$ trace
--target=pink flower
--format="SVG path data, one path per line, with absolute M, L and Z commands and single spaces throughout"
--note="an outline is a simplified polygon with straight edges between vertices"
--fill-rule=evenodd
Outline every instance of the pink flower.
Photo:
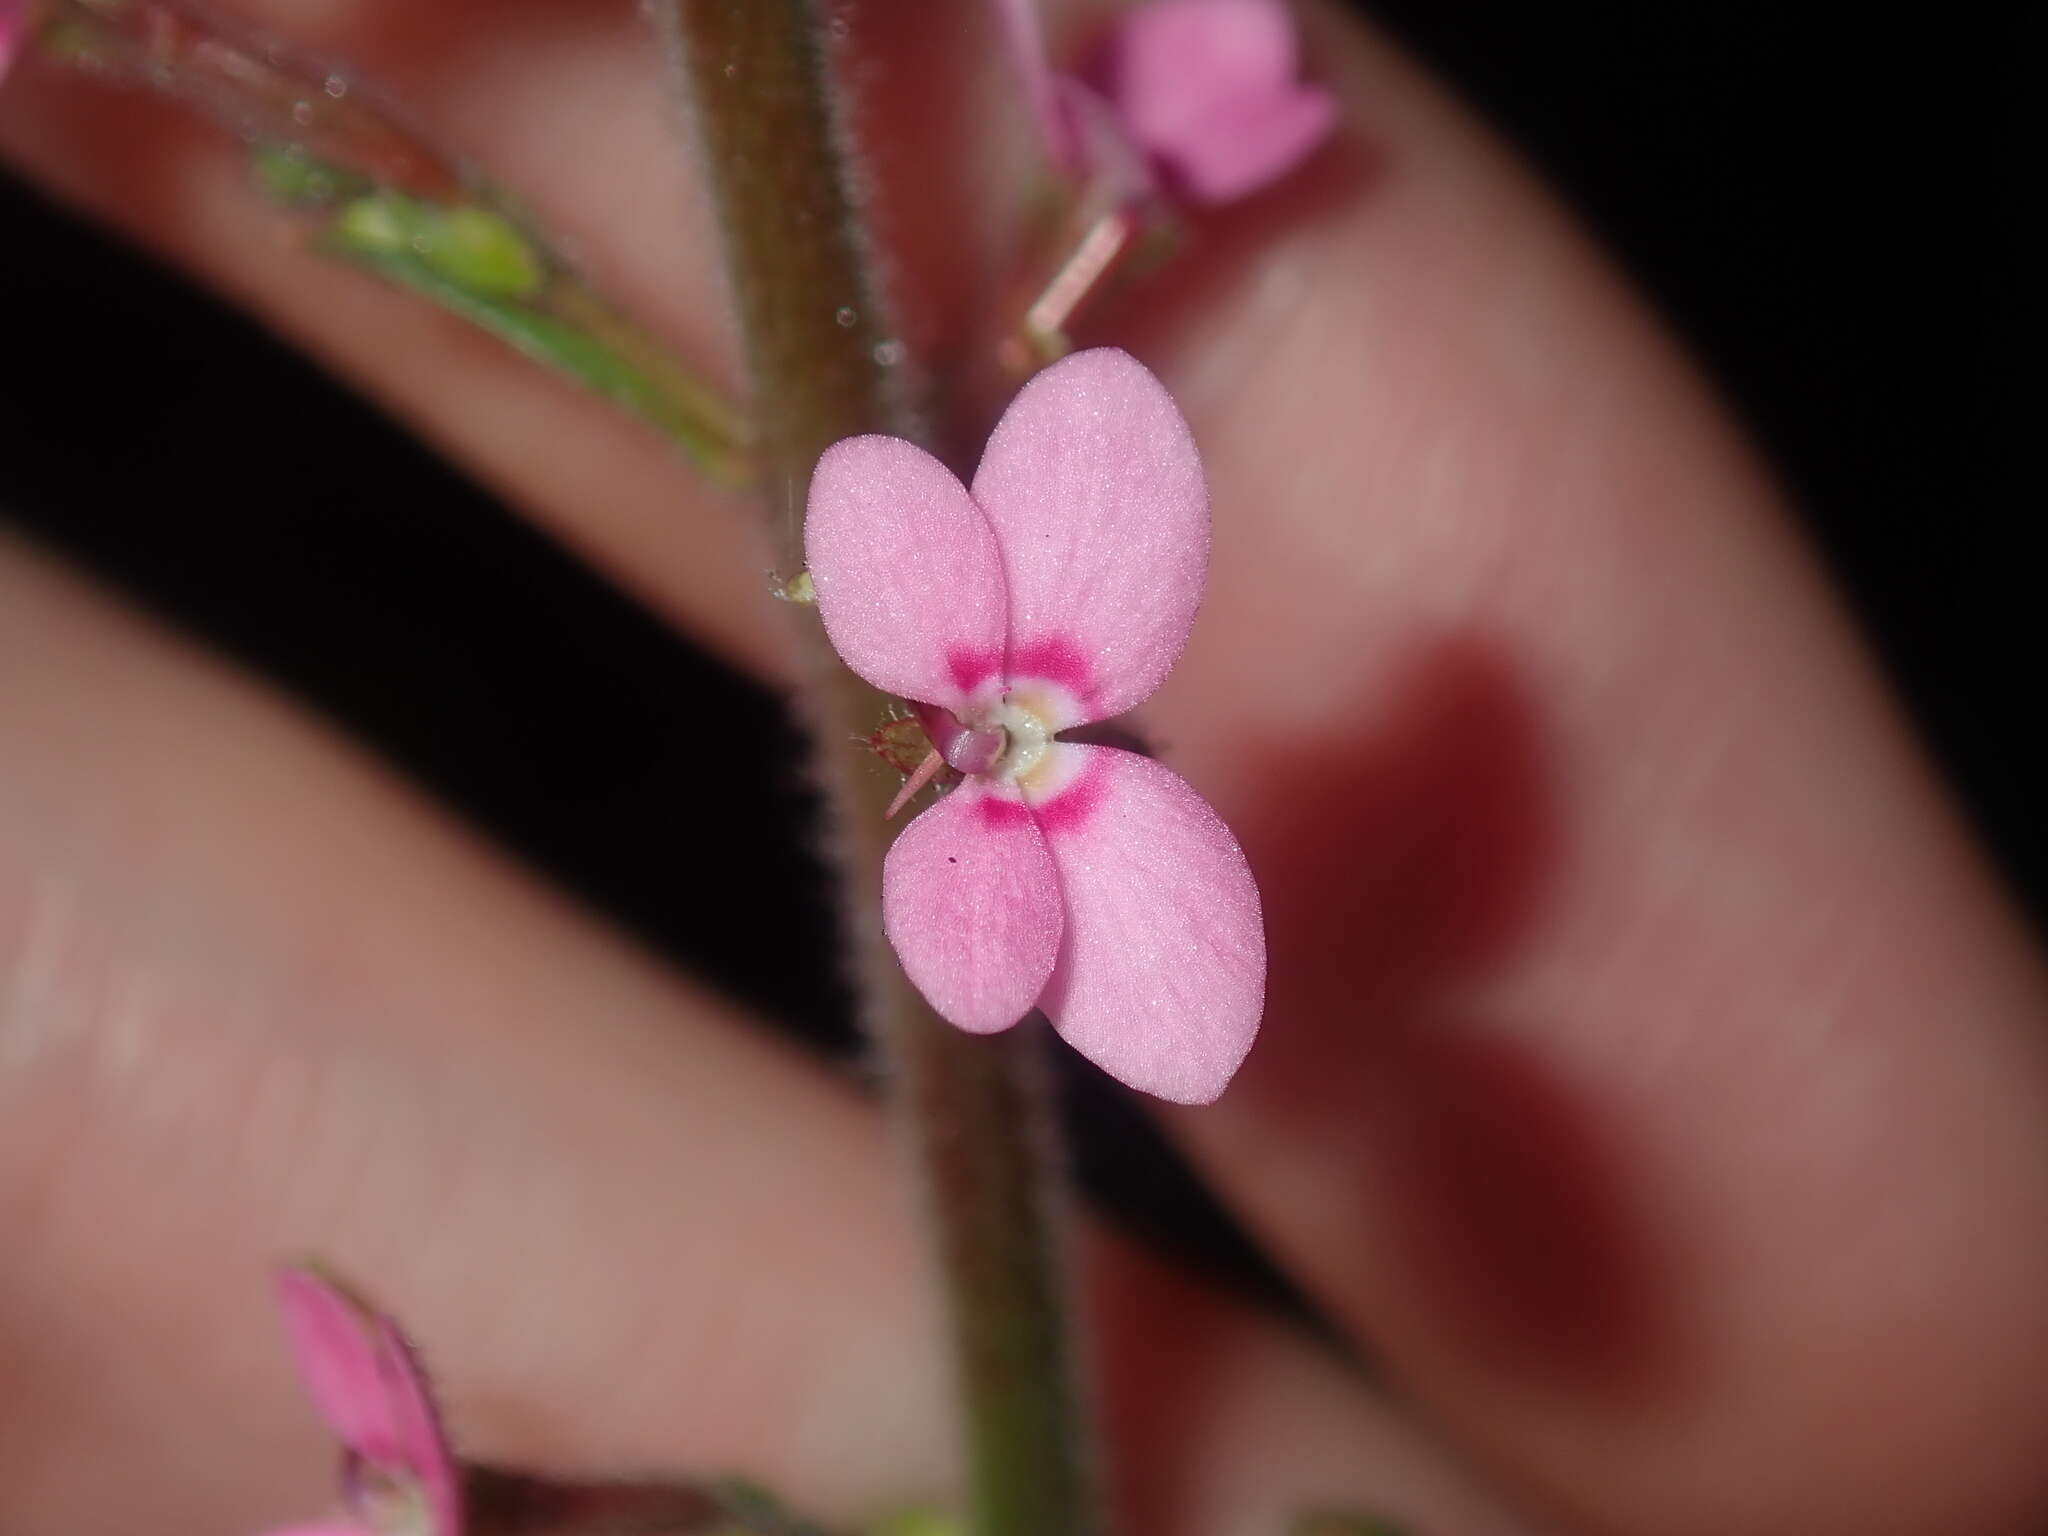
M 342 1479 L 346 1516 L 277 1530 L 270 1536 L 461 1536 L 463 1517 L 460 1472 L 440 1426 L 426 1379 L 394 1322 L 365 1308 L 330 1281 L 309 1268 L 280 1268 L 274 1286 L 301 1380 L 314 1404 L 344 1447 Z
M 1112 28 L 1089 84 L 1053 71 L 1047 61 L 1034 0 L 999 0 L 1002 21 L 1051 159 L 1065 174 L 1130 180 L 1133 192 L 1156 190 L 1162 178 L 1171 192 L 1196 203 L 1214 204 L 1238 199 L 1276 180 L 1306 158 L 1334 127 L 1338 109 L 1330 92 L 1298 82 L 1298 38 L 1285 0 L 1150 0 L 1123 13 Z
M 1179 776 L 1135 752 L 1060 740 L 1057 733 L 1125 712 L 1154 692 L 1181 652 L 1206 580 L 1209 502 L 1197 451 L 1179 410 L 1158 380 L 1125 352 L 1104 348 L 1072 355 L 1027 383 L 993 432 L 969 491 L 935 458 L 903 440 L 873 435 L 838 442 L 822 456 L 812 482 L 804 537 L 819 610 L 833 644 L 850 667 L 878 688 L 917 701 L 935 744 L 963 781 L 902 831 L 886 857 L 884 927 L 910 978 L 940 1015 L 972 1033 L 1001 1031 L 1038 1006 L 1072 1045 L 1125 1084 L 1173 1101 L 1206 1104 L 1221 1094 L 1251 1045 L 1263 1006 L 1265 955 L 1259 895 L 1240 848 L 1214 811 Z

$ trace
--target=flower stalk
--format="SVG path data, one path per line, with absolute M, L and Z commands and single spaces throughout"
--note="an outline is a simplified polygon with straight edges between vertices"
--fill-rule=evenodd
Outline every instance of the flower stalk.
M 1026 1028 L 991 1037 L 967 1036 L 936 1016 L 908 982 L 883 936 L 877 914 L 882 862 L 893 828 L 883 819 L 893 786 L 852 751 L 820 754 L 865 1020 L 887 1061 L 896 1111 L 924 1175 L 951 1318 L 966 1435 L 969 1528 L 978 1536 L 1089 1536 L 1098 1529 L 1069 1329 L 1040 1033 Z M 830 94 L 823 20 L 806 0 L 662 0 L 658 7 L 683 76 L 724 231 L 726 267 L 740 316 L 755 398 L 757 456 L 776 556 L 787 572 L 800 568 L 802 514 L 812 468 L 828 445 L 870 431 L 922 438 L 872 281 Z M 838 664 L 811 612 L 798 604 L 809 662 L 805 701 L 819 742 L 867 737 L 893 702 Z

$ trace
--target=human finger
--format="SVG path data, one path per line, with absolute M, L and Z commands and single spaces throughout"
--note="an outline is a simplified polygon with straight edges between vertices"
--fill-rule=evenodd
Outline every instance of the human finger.
M 0 543 L 0 1234 L 9 1258 L 0 1279 L 0 1524 L 12 1529 L 219 1531 L 275 1525 L 321 1496 L 322 1430 L 292 1383 L 265 1284 L 276 1259 L 315 1254 L 359 1282 L 419 1339 L 469 1454 L 570 1476 L 747 1474 L 807 1509 L 842 1518 L 950 1489 L 955 1444 L 922 1232 L 877 1116 L 846 1084 L 652 963 L 474 840 L 323 728 L 7 542 Z M 1525 1531 L 1323 1350 L 1099 1235 L 1085 1245 L 1110 1421 L 1130 1447 L 1118 1491 L 1145 1531 L 1273 1529 L 1307 1502 L 1377 1507 L 1431 1529 Z
M 1314 54 L 1347 100 L 1352 135 L 1265 204 L 1220 216 L 1181 271 L 1132 297 L 1094 333 L 1156 360 L 1202 440 L 1219 511 L 1210 598 L 1185 660 L 1148 716 L 1161 746 L 1239 830 L 1266 896 L 1274 983 L 1264 1033 L 1237 1087 L 1214 1109 L 1171 1119 L 1237 1210 L 1332 1313 L 1515 1475 L 1592 1529 L 1636 1532 L 2030 1530 L 2048 1503 L 2033 1427 L 2048 1409 L 2048 1332 L 2033 1301 L 2048 1275 L 2048 1078 L 2039 959 L 1958 823 L 1752 456 L 1626 289 L 1513 164 L 1414 68 L 1345 19 L 1324 17 Z

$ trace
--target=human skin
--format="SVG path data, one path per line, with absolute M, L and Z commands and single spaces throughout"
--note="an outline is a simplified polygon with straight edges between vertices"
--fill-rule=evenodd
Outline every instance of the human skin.
M 1084 1264 L 1122 1498 L 1138 1531 L 1251 1532 L 1312 1497 L 1391 1506 L 1423 1530 L 1998 1536 L 2048 1521 L 2048 1048 L 2041 967 L 1753 459 L 1653 320 L 1512 161 L 1410 65 L 1350 20 L 1315 14 L 1310 55 L 1347 104 L 1347 135 L 1284 187 L 1215 217 L 1195 254 L 1091 323 L 1161 372 L 1201 442 L 1217 506 L 1212 587 L 1184 661 L 1146 710 L 1147 726 L 1241 836 L 1267 900 L 1274 982 L 1264 1035 L 1229 1095 L 1162 1122 L 1334 1329 L 1315 1343 L 1100 1235 Z M 320 1429 L 297 1401 L 263 1294 L 270 1259 L 314 1249 L 363 1283 L 423 1341 L 469 1450 L 575 1470 L 741 1468 L 832 1514 L 945 1485 L 953 1461 L 920 1240 L 874 1108 L 524 875 L 323 727 L 14 545 L 0 546 L 0 1528 L 230 1532 L 305 1512 L 323 1485 Z M 14 164 L 228 292 L 377 398 L 675 624 L 772 682 L 789 664 L 742 500 L 710 492 L 637 429 L 400 298 L 280 245 L 229 144 L 170 108 L 26 67 L 0 94 L 0 140 Z M 579 245 L 598 275 L 693 354 L 732 361 L 701 198 L 632 6 L 247 0 L 262 24 L 388 80 Z M 877 213 L 920 297 L 906 324 L 923 345 L 961 334 L 994 225 L 892 192 L 884 153 Z M 856 35 L 881 145 L 924 143 L 971 92 L 886 89 L 987 35 L 930 36 L 906 2 Z M 1340 1358 L 1345 1345 L 1384 1361 L 1398 1412 Z M 1018 118 L 977 141 L 1017 165 Z

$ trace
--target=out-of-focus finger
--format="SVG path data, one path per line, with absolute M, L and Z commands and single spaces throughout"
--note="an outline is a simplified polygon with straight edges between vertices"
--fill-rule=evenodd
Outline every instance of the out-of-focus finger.
M 1396 53 L 1335 18 L 1315 30 L 1315 57 L 1346 96 L 1350 137 L 1265 201 L 1221 216 L 1190 260 L 1100 329 L 1158 362 L 1203 442 L 1218 507 L 1213 587 L 1187 657 L 1150 713 L 1156 739 L 1240 832 L 1267 895 L 1272 1007 L 1240 1084 L 1214 1109 L 1172 1118 L 1243 1215 L 1325 1305 L 1515 1474 L 1593 1529 L 1641 1533 L 2034 1530 L 2048 1509 L 2039 1433 L 2048 1402 L 2048 1045 L 2039 959 L 1944 801 L 1751 457 L 1620 281 L 1496 146 Z
M 0 1527 L 217 1533 L 311 1513 L 327 1486 L 322 1430 L 290 1379 L 265 1280 L 277 1257 L 316 1254 L 358 1280 L 417 1335 L 473 1454 L 568 1472 L 743 1473 L 834 1517 L 949 1487 L 955 1453 L 924 1246 L 896 1160 L 871 1109 L 832 1077 L 653 965 L 490 854 L 327 732 L 114 608 L 17 546 L 0 542 L 0 1247 Z M 1326 1353 L 1103 1239 L 1092 1239 L 1090 1295 L 1126 1500 L 1142 1530 L 1216 1533 L 1273 1527 L 1306 1502 L 1379 1506 L 1427 1530 L 1522 1531 Z

